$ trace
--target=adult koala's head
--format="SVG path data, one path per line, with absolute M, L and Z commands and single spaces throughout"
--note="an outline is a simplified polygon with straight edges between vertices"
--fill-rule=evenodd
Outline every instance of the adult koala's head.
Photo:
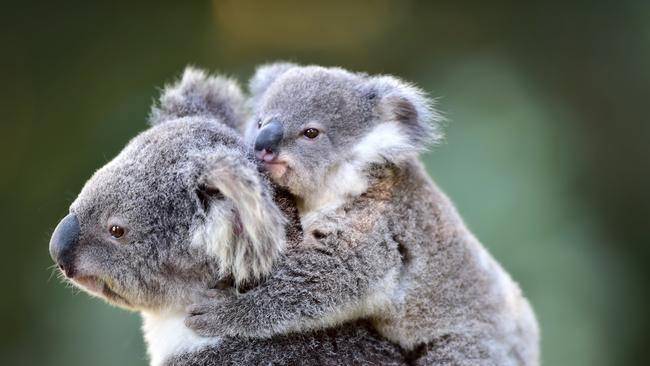
M 232 275 L 238 284 L 257 279 L 268 273 L 284 242 L 284 216 L 273 202 L 272 191 L 245 148 L 237 131 L 243 118 L 243 97 L 236 83 L 225 78 L 211 77 L 200 71 L 188 68 L 179 82 L 166 88 L 151 115 L 151 127 L 130 141 L 121 153 L 92 176 L 53 233 L 50 244 L 51 256 L 65 276 L 76 285 L 119 306 L 142 310 L 186 305 L 195 290 L 204 288 L 221 276 Z

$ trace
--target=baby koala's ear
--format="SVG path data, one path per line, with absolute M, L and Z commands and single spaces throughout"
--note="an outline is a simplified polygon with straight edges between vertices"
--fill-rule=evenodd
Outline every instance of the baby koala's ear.
M 274 263 L 283 251 L 286 243 L 285 232 L 286 218 L 273 201 L 273 192 L 268 182 L 260 175 L 252 162 L 243 161 L 243 158 L 224 157 L 208 159 L 205 172 L 199 179 L 199 190 L 205 191 L 198 193 L 207 212 L 205 226 L 202 230 L 196 232 L 194 240 L 206 246 L 207 253 L 214 256 L 219 260 L 221 276 L 232 275 L 237 286 L 257 281 L 270 274 Z M 205 200 L 211 199 L 221 201 L 206 204 Z
M 444 119 L 434 108 L 434 103 L 432 99 L 428 98 L 425 92 L 416 86 L 392 76 L 375 76 L 368 79 L 364 92 L 367 98 L 374 100 L 381 122 L 393 123 L 400 133 L 406 135 L 408 148 L 419 150 L 424 149 L 428 146 L 437 142 L 442 139 L 443 135 L 440 127 Z M 377 126 L 386 130 L 387 126 Z
M 249 81 L 249 91 L 251 95 L 251 102 L 254 106 L 259 99 L 273 82 L 280 76 L 290 69 L 300 65 L 288 62 L 276 62 L 261 65 L 257 67 L 253 76 Z
M 187 66 L 180 80 L 165 86 L 157 103 L 153 105 L 149 119 L 150 124 L 154 125 L 179 118 L 191 116 L 198 116 L 216 119 L 222 123 L 239 130 L 243 127 L 246 115 L 245 106 L 245 98 L 239 85 L 235 80 L 222 76 L 213 76 L 202 70 Z

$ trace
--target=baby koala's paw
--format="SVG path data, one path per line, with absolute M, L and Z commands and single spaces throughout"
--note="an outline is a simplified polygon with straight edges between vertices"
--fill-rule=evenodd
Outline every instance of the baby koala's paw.
M 197 303 L 190 305 L 187 309 L 187 314 L 184 324 L 201 336 L 231 336 L 254 337 L 266 337 L 273 334 L 271 321 L 262 304 L 256 302 L 254 298 L 248 294 L 240 294 L 232 290 L 211 289 L 204 292 Z
M 230 291 L 218 289 L 207 289 L 198 296 L 198 301 L 186 308 L 185 325 L 201 336 L 223 336 L 228 335 L 231 318 L 226 309 L 229 308 L 229 303 L 235 302 L 235 295 Z

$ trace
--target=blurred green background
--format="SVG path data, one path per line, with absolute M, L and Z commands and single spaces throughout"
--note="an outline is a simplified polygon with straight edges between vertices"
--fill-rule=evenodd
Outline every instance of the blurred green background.
M 524 289 L 536 310 L 542 329 L 544 365 L 648 365 L 648 309 L 650 186 L 648 99 L 650 87 L 650 1 L 509 2 L 397 1 L 233 1 L 123 2 L 65 1 L 3 3 L 0 19 L 0 73 L 2 77 L 0 133 L 0 225 L 2 286 L 0 352 L 2 365 L 146 365 L 146 357 L 137 314 L 125 312 L 67 288 L 51 272 L 47 247 L 50 233 L 88 177 L 145 126 L 145 118 L 159 87 L 179 75 L 186 63 L 237 76 L 244 84 L 258 63 L 280 59 L 344 67 L 372 73 L 390 73 L 414 81 L 439 99 L 439 106 L 449 119 L 446 141 L 425 156 L 430 173 L 455 202 L 471 228 Z

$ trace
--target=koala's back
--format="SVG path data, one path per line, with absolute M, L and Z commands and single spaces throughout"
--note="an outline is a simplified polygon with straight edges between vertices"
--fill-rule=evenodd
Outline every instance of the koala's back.
M 382 338 L 368 321 L 357 321 L 334 328 L 310 332 L 281 335 L 275 336 L 269 339 L 253 338 L 246 339 L 226 338 L 217 346 L 177 356 L 167 362 L 164 366 L 261 365 L 366 365 L 383 365 L 392 366 L 407 365 L 407 359 L 398 346 Z
M 397 282 L 390 296 L 392 303 L 377 320 L 375 325 L 383 335 L 416 352 L 422 352 L 423 357 L 417 361 L 423 364 L 440 364 L 441 360 L 471 360 L 467 364 L 481 360 L 480 364 L 509 365 L 538 365 L 538 329 L 532 310 L 518 287 L 468 230 L 452 204 L 431 180 L 419 162 L 413 161 L 402 166 L 376 167 L 371 173 L 373 183 L 369 191 L 343 208 L 349 214 L 355 210 L 366 210 L 373 206 L 383 214 L 375 216 L 386 222 L 373 226 L 379 230 L 387 231 L 384 236 L 395 240 L 393 248 L 399 252 L 400 260 Z

